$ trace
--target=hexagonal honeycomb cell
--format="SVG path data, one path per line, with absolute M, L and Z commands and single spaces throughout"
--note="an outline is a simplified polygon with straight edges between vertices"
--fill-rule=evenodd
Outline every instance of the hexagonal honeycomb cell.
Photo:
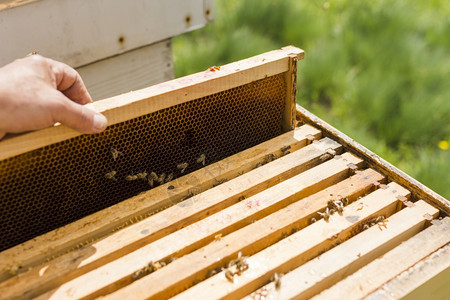
M 144 180 L 127 181 L 125 177 L 142 172 L 171 173 L 182 176 L 204 166 L 195 161 L 203 153 L 206 157 L 206 163 L 210 164 L 282 134 L 283 115 L 285 107 L 286 85 L 284 74 L 279 74 L 244 85 L 177 105 L 117 124 L 110 126 L 103 133 L 92 135 L 82 135 L 26 153 L 0 161 L 0 227 L 2 231 L 0 238 L 0 250 L 3 250 L 74 221 L 150 189 L 148 182 Z M 182 175 L 177 167 L 181 162 L 187 162 L 189 166 Z M 112 178 L 106 178 L 106 173 L 116 172 Z M 114 159 L 111 149 L 119 151 Z

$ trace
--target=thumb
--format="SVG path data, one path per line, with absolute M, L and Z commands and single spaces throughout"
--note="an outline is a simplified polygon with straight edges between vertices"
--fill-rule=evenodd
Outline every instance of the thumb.
M 82 105 L 76 103 L 70 100 L 61 94 L 59 94 L 58 105 L 56 105 L 52 112 L 51 111 L 54 120 L 63 124 L 82 133 L 87 133 L 89 134 L 102 132 L 107 126 L 107 119 L 101 114 Z

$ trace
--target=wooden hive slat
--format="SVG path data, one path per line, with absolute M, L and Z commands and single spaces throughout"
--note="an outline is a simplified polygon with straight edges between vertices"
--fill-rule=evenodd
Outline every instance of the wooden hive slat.
M 290 146 L 293 151 L 299 149 L 310 143 L 310 139 L 320 138 L 320 131 L 308 125 L 305 125 L 268 141 L 189 174 L 177 179 L 175 183 L 169 183 L 153 189 L 72 223 L 2 252 L 0 256 L 0 281 L 12 277 L 9 270 L 14 266 L 20 266 L 24 269 L 35 266 L 52 257 L 60 255 L 66 251 L 74 248 L 81 243 L 109 234 L 116 228 L 121 226 L 125 223 L 181 201 L 190 191 L 202 191 L 212 187 L 223 179 L 231 179 L 251 170 L 269 154 L 281 155 L 280 147 Z M 161 230 L 169 227 L 173 230 L 179 229 L 184 223 L 176 225 L 177 219 L 172 215 L 173 224 L 168 224 L 158 230 L 149 231 L 147 235 L 153 235 L 155 239 L 169 232 Z M 170 184 L 177 187 L 171 191 L 167 189 Z M 187 212 L 183 210 L 183 214 L 179 220 L 183 220 Z M 247 197 L 249 192 L 244 190 L 242 195 Z M 163 221 L 167 216 L 157 216 Z M 203 211 L 203 217 L 206 213 L 206 206 Z M 197 214 L 198 218 L 202 218 L 202 214 Z M 196 219 L 192 217 L 192 222 Z M 160 220 L 157 224 L 162 224 Z
M 245 271 L 241 276 L 235 276 L 235 282 L 233 283 L 226 279 L 223 271 L 209 278 L 188 290 L 184 294 L 180 294 L 180 298 L 188 298 L 193 295 L 203 299 L 213 294 L 215 298 L 230 297 L 234 298 L 243 297 L 252 292 L 271 278 L 275 272 L 283 273 L 307 261 L 328 248 L 341 239 L 345 239 L 355 232 L 362 221 L 371 217 L 382 215 L 388 216 L 397 211 L 398 203 L 397 195 L 409 196 L 409 192 L 396 184 L 391 183 L 389 187 L 384 190 L 380 189 L 349 205 L 344 211 L 342 216 L 336 214 L 330 217 L 329 223 L 322 219 L 295 233 L 275 244 L 247 258 L 247 262 L 249 266 L 249 272 Z M 158 277 L 140 280 L 111 295 L 111 299 L 118 299 L 127 293 L 136 294 L 137 298 L 148 298 L 169 295 L 155 292 L 159 286 L 150 289 L 144 287 L 145 283 L 149 284 L 151 279 L 163 285 L 164 277 L 162 273 Z M 201 263 L 201 258 L 194 260 L 190 263 Z M 237 271 L 232 266 L 232 272 Z M 171 291 L 165 289 L 165 294 Z M 363 205 L 363 209 L 358 210 Z
M 352 299 L 358 299 L 366 296 L 388 281 L 409 268 L 433 252 L 444 246 L 450 242 L 450 218 L 446 217 L 439 226 L 434 225 L 417 234 L 391 250 L 381 257 L 368 264 L 359 270 L 320 294 L 315 298 L 320 299 L 329 299 L 330 295 L 335 297 L 352 295 Z M 355 282 L 359 283 L 355 289 Z
M 414 207 L 406 208 L 388 218 L 383 225 L 374 226 L 339 245 L 296 269 L 289 272 L 282 277 L 281 282 L 282 288 L 276 289 L 273 281 L 256 292 L 261 294 L 264 289 L 266 292 L 282 299 L 305 299 L 310 298 L 324 289 L 339 281 L 342 278 L 358 269 L 408 238 L 412 237 L 423 229 L 427 221 L 423 213 L 428 213 L 436 217 L 440 211 L 422 201 L 418 201 Z M 347 294 L 341 292 L 337 295 L 330 293 L 324 295 L 323 299 L 328 299 L 341 296 L 347 300 L 349 296 L 354 297 L 355 281 L 353 281 L 353 291 L 347 291 Z M 385 265 L 384 270 L 385 274 L 389 272 L 389 268 Z M 355 299 L 360 298 L 355 295 Z M 390 230 L 386 229 L 388 225 Z
M 400 298 L 405 299 L 447 299 L 449 294 L 448 280 L 450 277 L 450 244 L 448 244 L 441 248 L 399 275 L 379 288 L 374 292 L 366 297 L 368 299 L 380 299 L 380 297 L 386 299 L 396 299 Z

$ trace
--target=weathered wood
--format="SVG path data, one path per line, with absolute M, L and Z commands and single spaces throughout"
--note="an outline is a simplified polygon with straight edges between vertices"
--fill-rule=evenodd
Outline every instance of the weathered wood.
M 375 260 L 330 288 L 317 295 L 314 299 L 330 299 L 330 297 L 342 300 L 341 296 L 347 299 L 359 299 L 364 297 L 375 290 L 379 287 L 433 252 L 450 242 L 450 218 L 445 218 L 439 226 L 434 225 L 429 227 L 390 251 L 381 257 Z
M 321 132 L 313 127 L 306 125 L 229 157 L 221 161 L 179 178 L 174 182 L 163 185 L 98 212 L 9 249 L 0 253 L 0 281 L 11 277 L 9 270 L 15 266 L 25 270 L 43 263 L 48 258 L 59 255 L 76 246 L 92 239 L 97 239 L 109 233 L 115 228 L 151 212 L 178 202 L 191 191 L 202 191 L 206 190 L 224 179 L 229 180 L 251 170 L 269 154 L 273 153 L 278 156 L 281 154 L 280 145 L 290 145 L 293 152 L 307 145 L 309 137 L 320 138 Z M 177 219 L 173 219 L 172 229 L 176 230 Z M 169 184 L 176 186 L 173 190 L 168 191 Z M 276 179 L 277 174 L 270 175 Z M 298 165 L 295 161 L 294 165 Z
M 412 236 L 423 230 L 427 220 L 424 215 L 428 213 L 430 215 L 436 217 L 440 211 L 423 201 L 418 201 L 415 206 L 406 208 L 388 218 L 386 222 L 386 228 L 380 225 L 375 225 L 352 238 L 292 271 L 283 276 L 280 289 L 275 289 L 275 284 L 272 282 L 255 293 L 257 294 L 264 290 L 269 294 L 276 298 L 285 299 L 308 299 L 342 279 Z M 383 272 L 390 272 L 387 266 Z M 252 299 L 251 295 L 245 299 Z
M 81 76 L 91 96 L 94 101 L 140 89 L 163 82 L 174 79 L 171 40 L 166 40 L 132 50 L 117 56 L 110 57 L 76 69 Z
M 201 1 L 195 0 L 167 0 L 162 3 L 155 2 L 151 0 L 112 1 L 98 0 L 62 0 L 57 1 L 47 0 L 1 0 L 0 5 L 0 38 L 2 45 L 0 52 L 0 65 L 5 64 L 32 51 L 37 51 L 42 54 L 64 62 L 74 67 L 78 67 L 163 40 L 199 28 L 212 21 L 214 17 L 214 2 L 210 0 Z
M 323 131 L 325 136 L 331 137 L 343 145 L 348 149 L 362 157 L 372 167 L 378 170 L 388 177 L 389 180 L 397 182 L 408 188 L 413 194 L 414 199 L 421 199 L 437 207 L 448 215 L 450 214 L 450 201 L 446 199 L 426 186 L 394 166 L 352 139 L 299 105 L 296 106 L 298 118 L 303 122 L 316 127 Z
M 214 71 L 207 70 L 202 72 L 176 79 L 147 88 L 88 104 L 86 106 L 104 114 L 107 118 L 110 125 L 122 122 L 172 106 L 226 90 L 277 74 L 289 71 L 289 54 L 296 54 L 298 59 L 303 59 L 304 51 L 294 47 L 286 47 L 279 50 L 269 52 L 247 59 L 222 66 L 220 70 Z M 60 124 L 51 127 L 0 140 L 0 159 L 4 159 L 48 145 L 81 135 L 81 133 Z
M 408 196 L 409 192 L 392 182 L 386 190 L 380 189 L 353 203 L 344 209 L 343 216 L 335 214 L 331 216 L 328 223 L 322 219 L 255 254 L 245 259 L 249 267 L 241 276 L 234 276 L 234 283 L 227 280 L 222 272 L 203 281 L 178 296 L 182 298 L 189 298 L 194 297 L 200 299 L 208 298 L 212 295 L 217 298 L 228 297 L 233 298 L 245 296 L 269 280 L 275 271 L 283 272 L 296 267 L 312 258 L 320 252 L 327 249 L 341 239 L 345 239 L 355 231 L 361 221 L 376 214 L 390 215 L 397 210 L 398 201 L 396 197 L 400 195 Z M 213 243 L 181 258 L 164 268 L 139 280 L 116 292 L 107 296 L 106 299 L 119 299 L 125 295 L 128 295 L 135 299 L 150 298 L 164 298 L 172 296 L 193 284 L 194 280 L 199 279 L 206 275 L 208 268 L 214 268 L 222 266 L 236 255 L 241 250 L 243 255 L 247 255 L 247 249 L 241 249 L 242 240 L 246 240 L 253 235 L 246 232 L 245 236 L 239 235 L 240 230 L 224 237 L 219 243 Z M 256 222 L 253 228 L 255 235 L 262 227 Z M 365 208 L 358 210 L 362 202 Z M 229 269 L 235 273 L 234 266 Z
M 62 283 L 143 246 L 148 243 L 171 233 L 221 209 L 220 215 L 227 212 L 226 207 L 238 202 L 242 196 L 248 197 L 319 163 L 321 156 L 329 149 L 337 149 L 341 146 L 329 139 L 327 139 L 308 146 L 232 180 L 214 188 L 192 197 L 156 215 L 95 242 L 91 246 L 69 253 L 50 262 L 43 267 L 49 270 L 43 275 L 39 273 L 43 268 L 36 268 L 0 284 L 0 290 L 9 290 L 3 295 L 16 294 L 29 296 Z M 311 184 L 311 188 L 320 188 L 320 184 L 329 176 L 327 168 L 321 165 L 319 169 L 325 178 L 321 180 L 319 175 L 313 176 L 311 174 L 307 182 Z M 191 245 L 180 236 L 158 248 L 167 249 L 174 249 L 173 245 L 181 242 L 181 246 Z M 139 254 L 133 255 L 142 258 L 152 254 L 154 250 L 148 250 L 144 247 L 138 250 Z M 195 232 L 200 221 L 190 227 L 194 226 L 194 232 L 188 231 L 191 237 L 196 237 Z M 338 164 L 343 164 L 342 174 L 347 167 L 343 158 Z M 134 272 L 133 264 L 125 263 L 125 266 L 132 268 L 130 273 Z M 123 266 L 115 268 L 121 272 L 125 270 Z M 212 224 L 204 226 L 214 228 L 214 220 Z M 226 215 L 238 215 L 233 212 Z M 105 273 L 114 274 L 113 270 Z M 88 283 L 82 284 L 85 288 Z M 163 240 L 168 239 L 167 235 Z
M 450 243 L 443 247 L 398 276 L 379 288 L 378 290 L 366 297 L 366 299 L 403 299 L 407 300 L 422 299 L 448 299 L 450 294 L 450 286 L 449 282 L 450 274 Z

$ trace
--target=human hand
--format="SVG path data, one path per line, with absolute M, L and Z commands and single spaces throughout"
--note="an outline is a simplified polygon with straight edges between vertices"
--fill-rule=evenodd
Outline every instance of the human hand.
M 82 105 L 93 102 L 79 74 L 71 67 L 63 63 L 37 55 L 32 55 L 21 59 L 16 60 L 0 69 L 0 139 L 7 133 L 14 133 L 45 128 L 59 122 L 82 133 L 97 133 L 103 131 L 107 126 L 107 119 L 102 115 Z

